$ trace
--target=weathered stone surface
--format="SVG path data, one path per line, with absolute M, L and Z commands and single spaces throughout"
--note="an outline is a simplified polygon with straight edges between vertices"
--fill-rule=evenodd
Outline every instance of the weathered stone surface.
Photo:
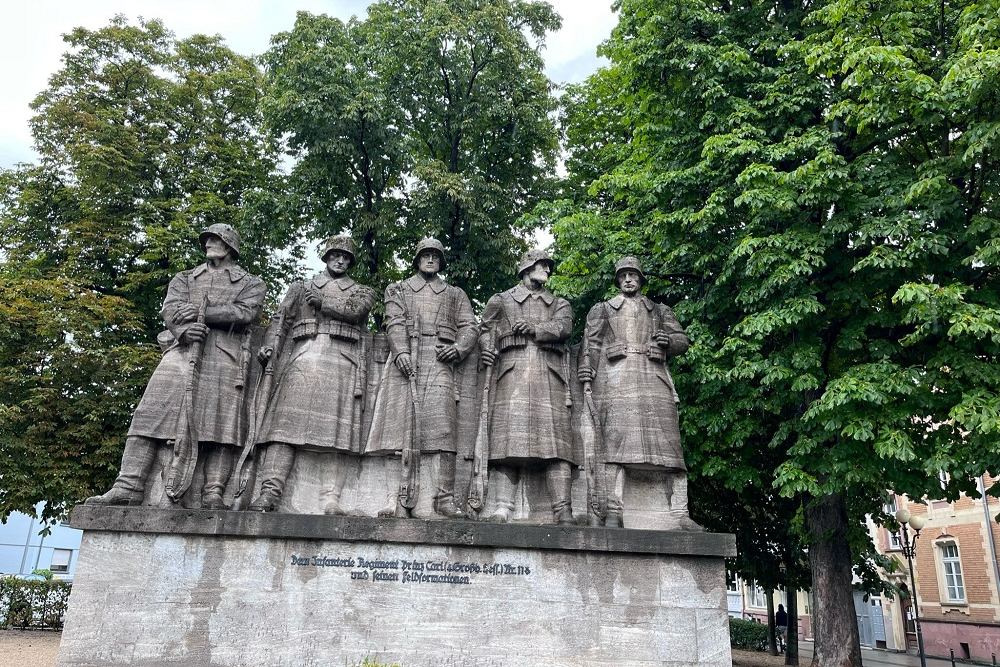
M 62 665 L 355 665 L 367 657 L 406 666 L 647 666 L 730 665 L 723 556 L 733 552 L 733 537 L 686 532 L 633 531 L 549 526 L 492 525 L 479 523 L 124 508 L 82 507 L 74 512 L 72 525 L 86 529 L 58 664 Z

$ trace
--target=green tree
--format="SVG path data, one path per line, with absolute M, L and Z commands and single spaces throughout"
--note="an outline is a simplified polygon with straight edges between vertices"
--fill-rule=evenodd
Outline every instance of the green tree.
M 672 304 L 696 344 L 677 364 L 678 389 L 687 401 L 681 419 L 695 475 L 732 478 L 729 487 L 738 491 L 756 469 L 784 496 L 801 501 L 812 574 L 817 632 L 815 665 L 861 665 L 852 598 L 852 562 L 862 564 L 868 549 L 863 516 L 878 511 L 885 487 L 916 497 L 935 492 L 938 469 L 952 473 L 947 496 L 974 492 L 974 476 L 998 468 L 1000 413 L 997 175 L 998 21 L 993 3 L 969 0 L 944 4 L 911 0 L 740 3 L 675 0 L 622 0 L 619 25 L 604 49 L 612 64 L 572 93 L 568 102 L 569 198 L 535 210 L 537 217 L 553 221 L 564 275 L 556 285 L 566 294 L 588 303 L 606 290 L 614 254 L 632 252 L 644 257 L 653 275 L 649 289 Z
M 0 172 L 0 266 L 3 318 L 0 328 L 0 480 L 0 518 L 15 510 L 30 512 L 37 501 L 47 501 L 44 518 L 55 519 L 77 500 L 109 484 L 117 469 L 127 421 L 158 356 L 153 342 L 162 325 L 157 314 L 169 277 L 201 260 L 195 238 L 204 225 L 222 221 L 239 228 L 245 237 L 244 264 L 272 281 L 295 269 L 297 229 L 282 215 L 281 180 L 275 175 L 276 145 L 261 130 L 262 74 L 252 62 L 226 48 L 219 37 L 195 36 L 179 41 L 157 20 L 131 25 L 121 16 L 100 30 L 75 29 L 64 37 L 69 48 L 59 69 L 33 103 L 32 130 L 40 162 Z
M 301 184 L 301 209 L 314 219 L 314 230 L 323 234 L 349 229 L 363 248 L 366 277 L 381 288 L 407 267 L 414 240 L 425 234 L 437 235 L 448 248 L 449 278 L 480 302 L 507 285 L 532 229 L 517 221 L 547 190 L 558 147 L 558 133 L 552 117 L 556 103 L 539 52 L 546 32 L 559 27 L 559 18 L 547 3 L 514 0 L 387 0 L 369 5 L 367 19 L 347 22 L 302 13 L 292 31 L 276 36 L 274 47 L 265 57 L 271 84 L 268 112 L 275 131 L 288 135 L 290 148 L 298 160 L 292 176 Z

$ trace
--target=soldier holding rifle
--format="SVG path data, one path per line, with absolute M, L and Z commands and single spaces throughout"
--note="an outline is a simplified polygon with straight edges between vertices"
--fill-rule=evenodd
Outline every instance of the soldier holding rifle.
M 668 306 L 655 303 L 640 292 L 646 276 L 637 257 L 625 257 L 616 264 L 616 281 L 621 293 L 612 299 L 595 305 L 588 314 L 585 333 L 580 352 L 578 377 L 588 391 L 591 383 L 600 408 L 600 424 L 603 434 L 604 479 L 607 497 L 606 526 L 623 527 L 625 468 L 659 469 L 668 472 L 667 499 L 670 514 L 677 528 L 700 529 L 688 516 L 686 468 L 680 442 L 676 391 L 665 360 L 687 351 L 690 341 Z
M 369 454 L 393 454 L 399 451 L 403 456 L 403 475 L 391 505 L 381 512 L 410 517 L 417 500 L 420 459 L 437 454 L 436 488 L 432 490 L 434 512 L 438 517 L 461 518 L 465 515 L 455 504 L 455 478 L 457 445 L 458 397 L 454 366 L 465 358 L 476 344 L 478 330 L 469 299 L 463 290 L 447 284 L 438 274 L 445 266 L 444 247 L 437 239 L 427 238 L 419 242 L 413 261 L 415 272 L 409 279 L 390 285 L 385 292 L 385 326 L 390 352 L 389 361 L 392 367 L 385 370 L 377 399 L 367 449 Z
M 326 452 L 336 460 L 324 467 L 328 475 L 321 492 L 321 502 L 325 514 L 343 514 L 339 501 L 345 482 L 349 455 L 358 455 L 361 449 L 359 430 L 364 402 L 365 353 L 365 328 L 376 294 L 371 288 L 357 283 L 346 274 L 355 261 L 355 245 L 349 236 L 335 236 L 326 241 L 320 254 L 327 268 L 310 280 L 291 284 L 258 354 L 262 363 L 279 363 L 280 371 L 274 396 L 269 402 L 256 440 L 267 445 L 262 467 L 260 493 L 248 508 L 252 511 L 272 511 L 277 510 L 298 449 Z
M 223 492 L 232 471 L 234 447 L 240 442 L 240 418 L 247 367 L 245 351 L 251 327 L 258 320 L 265 295 L 265 283 L 235 263 L 240 254 L 241 239 L 237 231 L 227 224 L 212 224 L 198 237 L 207 260 L 196 268 L 178 273 L 171 281 L 160 313 L 169 331 L 159 336 L 166 349 L 134 414 L 128 435 L 119 476 L 108 493 L 87 499 L 88 504 L 137 505 L 143 502 L 146 481 L 159 448 L 169 441 L 175 442 L 171 471 L 192 469 L 201 449 L 203 453 L 205 480 L 201 493 L 202 508 L 223 509 Z M 168 478 L 168 494 L 177 502 L 188 488 L 190 474 L 172 484 Z M 182 453 L 175 444 L 184 440 L 188 446 Z
M 480 344 L 483 364 L 494 366 L 495 396 L 491 414 L 489 447 L 490 491 L 495 499 L 496 509 L 486 518 L 495 522 L 508 522 L 514 509 L 514 493 L 522 472 L 538 466 L 544 471 L 555 523 L 572 524 L 571 488 L 573 464 L 568 350 L 565 344 L 572 332 L 572 311 L 568 302 L 554 295 L 544 287 L 555 265 L 545 251 L 533 250 L 525 254 L 517 268 L 521 282 L 516 286 L 491 298 L 484 311 Z

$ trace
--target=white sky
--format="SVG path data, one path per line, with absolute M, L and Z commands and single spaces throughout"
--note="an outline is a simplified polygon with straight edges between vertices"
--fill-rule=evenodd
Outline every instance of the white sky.
M 267 49 L 272 34 L 292 28 L 297 10 L 333 15 L 343 19 L 363 14 L 368 2 L 361 0 L 299 0 L 293 4 L 279 0 L 7 0 L 0 3 L 0 91 L 0 168 L 35 160 L 28 123 L 31 113 L 29 103 L 45 86 L 49 76 L 59 68 L 61 55 L 66 49 L 61 35 L 78 26 L 97 30 L 118 12 L 133 20 L 138 17 L 162 19 L 166 27 L 182 38 L 196 33 L 221 34 L 231 48 L 245 55 L 258 54 Z M 548 0 L 563 18 L 562 30 L 548 36 L 544 57 L 548 76 L 557 83 L 579 82 L 600 65 L 595 48 L 609 36 L 617 20 L 610 8 L 611 0 Z

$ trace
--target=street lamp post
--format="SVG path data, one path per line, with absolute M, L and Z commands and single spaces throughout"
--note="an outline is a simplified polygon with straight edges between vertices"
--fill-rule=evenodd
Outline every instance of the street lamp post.
M 901 528 L 901 544 L 903 553 L 907 560 L 909 571 L 911 587 L 911 599 L 918 645 L 918 651 L 921 667 L 927 667 L 917 601 L 917 593 L 913 565 L 913 559 L 916 554 L 916 543 L 920 532 L 926 524 L 926 519 L 921 516 L 912 516 L 906 508 L 899 508 L 894 515 Z M 908 527 L 913 529 L 914 533 L 910 538 Z

